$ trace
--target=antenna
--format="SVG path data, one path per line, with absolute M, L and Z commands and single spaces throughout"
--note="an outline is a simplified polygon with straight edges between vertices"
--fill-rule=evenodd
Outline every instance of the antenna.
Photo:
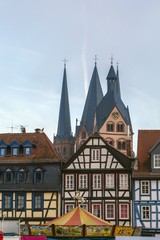
M 13 125 L 13 116 L 12 118 L 12 122 L 10 127 L 6 127 L 11 129 L 11 133 L 13 133 L 13 129 L 18 127 L 14 126 Z
M 19 128 L 20 128 L 20 129 L 22 133 L 25 128 L 26 127 L 29 125 L 20 125 L 22 124 L 16 126 Z

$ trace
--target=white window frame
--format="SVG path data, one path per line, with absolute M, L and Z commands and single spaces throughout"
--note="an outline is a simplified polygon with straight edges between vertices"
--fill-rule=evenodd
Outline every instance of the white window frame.
M 119 206 L 119 219 L 129 219 L 129 204 L 127 203 L 120 203 Z M 123 218 L 122 215 L 121 211 L 122 209 L 122 205 L 126 205 L 127 207 L 127 218 Z
M 160 154 L 155 154 L 153 155 L 154 159 L 154 168 L 159 169 L 160 169 Z M 156 163 L 158 160 L 159 166 L 155 166 L 158 165 Z M 156 158 L 157 158 L 157 159 L 156 160 Z
M 122 190 L 128 190 L 129 188 L 129 175 L 127 174 L 119 174 L 119 189 Z
M 150 206 L 146 205 L 142 206 L 141 207 L 141 219 L 144 220 L 150 220 Z M 149 214 L 149 218 L 147 218 L 143 217 L 143 211 L 147 212 L 148 210 Z M 149 210 L 146 209 L 147 207 L 148 209 Z
M 100 149 L 91 149 L 91 160 L 92 162 L 96 162 L 100 161 Z
M 105 179 L 106 177 L 105 182 L 105 188 L 110 189 L 116 188 L 115 187 L 115 175 L 113 174 L 106 174 L 106 175 Z
M 88 211 L 88 204 L 80 204 L 79 206 L 85 210 Z
M 65 214 L 69 212 L 75 208 L 75 205 L 73 204 L 65 204 Z M 72 208 L 68 211 L 67 212 L 67 207 L 71 208 L 70 207 Z
M 92 214 L 99 218 L 101 218 L 102 215 L 101 210 L 101 204 L 97 203 L 93 203 L 95 204 L 92 204 Z M 95 205 L 99 206 L 100 212 L 100 216 L 97 215 L 99 214 L 95 214 L 94 209 L 95 211 L 94 207 Z
M 101 189 L 102 187 L 102 175 L 100 174 L 93 174 L 92 178 L 93 184 L 93 189 L 98 190 L 96 189 Z
M 115 219 L 115 204 L 113 203 L 106 203 L 105 206 L 105 215 L 107 220 L 111 220 Z M 107 214 L 107 208 L 112 205 L 113 207 L 113 217 L 108 217 Z
M 144 195 L 149 195 L 150 193 L 150 188 L 149 181 L 147 180 L 142 180 L 141 183 L 141 194 Z
M 78 188 L 81 189 L 87 189 L 88 187 L 88 175 L 86 174 L 79 174 L 78 178 L 79 177 L 78 181 L 79 179 L 78 184 Z
M 74 190 L 74 174 L 66 174 L 65 177 L 65 190 Z

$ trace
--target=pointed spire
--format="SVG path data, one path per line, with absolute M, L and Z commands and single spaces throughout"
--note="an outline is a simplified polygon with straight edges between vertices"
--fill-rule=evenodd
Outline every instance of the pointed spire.
M 120 86 L 119 77 L 119 73 L 118 64 L 119 64 L 117 61 L 117 76 L 116 87 L 116 91 L 120 98 L 121 98 Z
M 115 72 L 114 68 L 112 64 L 113 64 L 113 58 L 111 58 L 111 64 L 109 72 L 106 79 L 107 79 L 108 91 L 109 92 L 115 91 L 116 87 L 116 82 L 117 76 Z
M 69 105 L 68 92 L 67 81 L 66 66 L 66 62 L 67 60 L 65 58 L 64 63 L 64 71 L 63 80 L 61 96 L 60 108 L 59 115 L 58 128 L 57 135 L 59 138 L 61 142 L 64 137 L 67 137 L 68 141 L 72 136 L 71 129 L 70 114 Z
M 102 99 L 103 98 L 103 94 L 100 82 L 98 73 L 96 63 L 95 65 L 91 80 L 88 92 L 85 104 L 81 121 L 81 125 L 84 125 L 88 133 L 92 133 L 93 129 L 94 120 L 96 108 Z

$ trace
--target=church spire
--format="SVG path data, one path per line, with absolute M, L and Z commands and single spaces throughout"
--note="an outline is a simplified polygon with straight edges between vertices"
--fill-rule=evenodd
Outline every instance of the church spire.
M 61 98 L 59 114 L 58 127 L 57 135 L 59 138 L 61 142 L 65 136 L 68 140 L 69 140 L 72 135 L 71 130 L 70 113 L 69 104 L 68 91 L 67 82 L 66 65 L 66 61 L 65 59 L 64 66 L 63 82 L 62 87 Z
M 116 88 L 116 92 L 119 96 L 121 99 L 120 85 L 119 79 L 119 75 L 118 62 L 117 63 L 117 75 Z
M 117 76 L 114 69 L 113 64 L 113 56 L 111 59 L 111 64 L 109 72 L 106 79 L 107 79 L 107 84 L 108 82 L 107 86 L 108 84 L 108 93 L 113 91 L 113 93 L 116 89 L 116 84 Z

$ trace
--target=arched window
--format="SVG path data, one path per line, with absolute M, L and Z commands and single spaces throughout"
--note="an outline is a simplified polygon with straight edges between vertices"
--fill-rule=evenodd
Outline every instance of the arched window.
M 122 122 L 118 122 L 117 125 L 117 132 L 124 132 L 124 124 Z
M 121 140 L 118 140 L 117 144 L 117 148 L 120 150 L 125 150 L 126 148 L 126 143 L 124 139 L 119 139 Z
M 114 131 L 114 123 L 112 122 L 108 122 L 106 126 L 106 130 L 112 132 Z
M 112 138 L 107 138 L 106 141 L 107 143 L 113 146 L 114 146 L 114 142 Z

